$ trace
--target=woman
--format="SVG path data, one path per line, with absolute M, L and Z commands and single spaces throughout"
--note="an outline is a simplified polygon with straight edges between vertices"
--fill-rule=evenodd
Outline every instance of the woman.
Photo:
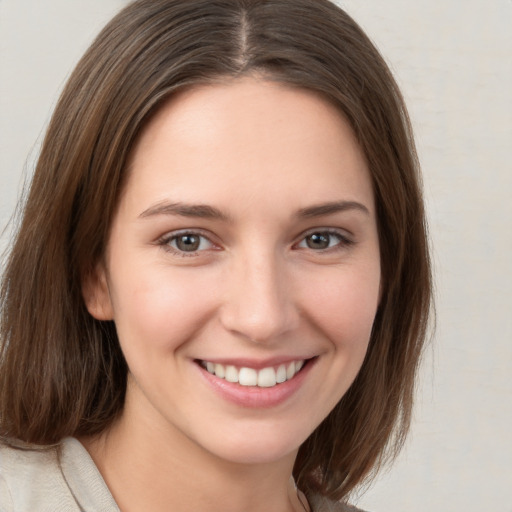
M 248 511 L 348 510 L 348 495 L 401 447 L 409 425 L 415 374 L 422 348 L 430 300 L 430 276 L 423 209 L 413 142 L 403 101 L 384 61 L 357 25 L 341 10 L 326 0 L 140 0 L 131 4 L 109 23 L 79 63 L 62 94 L 49 127 L 2 284 L 0 399 L 1 458 L 0 501 L 3 510 L 161 510 Z

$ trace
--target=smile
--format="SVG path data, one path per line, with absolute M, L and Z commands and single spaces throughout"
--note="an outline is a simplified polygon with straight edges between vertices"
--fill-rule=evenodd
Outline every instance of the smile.
M 226 365 L 205 361 L 199 361 L 199 364 L 211 374 L 232 383 L 237 383 L 242 386 L 248 386 L 266 388 L 270 388 L 290 380 L 301 370 L 306 362 L 306 360 L 297 360 L 274 367 L 268 367 L 257 369 L 246 367 L 239 368 L 233 365 Z

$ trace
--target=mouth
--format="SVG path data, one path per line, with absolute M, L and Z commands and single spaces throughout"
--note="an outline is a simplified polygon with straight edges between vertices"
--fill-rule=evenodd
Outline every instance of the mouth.
M 265 388 L 271 388 L 279 385 L 291 380 L 307 366 L 313 358 L 309 359 L 302 359 L 290 361 L 279 365 L 266 367 L 258 369 L 244 366 L 240 367 L 233 365 L 226 365 L 203 360 L 196 360 L 197 364 L 210 373 L 218 378 L 231 383 L 237 383 L 241 386 Z

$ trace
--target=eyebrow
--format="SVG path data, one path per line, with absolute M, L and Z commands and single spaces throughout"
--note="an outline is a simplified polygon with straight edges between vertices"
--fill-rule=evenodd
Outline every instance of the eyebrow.
M 145 218 L 160 215 L 171 215 L 194 218 L 205 218 L 215 220 L 229 221 L 231 217 L 217 208 L 206 204 L 189 204 L 180 202 L 172 203 L 164 201 L 150 207 L 142 212 L 138 218 Z M 301 218 L 314 218 L 352 210 L 360 211 L 368 215 L 370 214 L 368 208 L 361 203 L 354 201 L 335 201 L 314 205 L 300 209 L 295 216 Z
M 310 206 L 299 210 L 296 217 L 303 218 L 313 218 L 353 210 L 360 211 L 368 215 L 371 215 L 369 209 L 361 203 L 354 201 L 334 201 Z
M 143 211 L 139 216 L 139 218 L 145 218 L 160 215 L 173 215 L 196 218 L 205 218 L 225 221 L 229 220 L 229 216 L 218 209 L 212 206 L 204 204 L 188 204 L 179 202 L 177 203 L 161 202 Z

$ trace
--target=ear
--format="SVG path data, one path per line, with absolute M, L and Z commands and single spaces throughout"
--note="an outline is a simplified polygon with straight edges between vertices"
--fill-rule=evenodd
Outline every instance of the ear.
M 86 307 L 89 312 L 95 319 L 103 321 L 112 320 L 114 316 L 108 283 L 106 270 L 103 264 L 98 264 L 95 268 L 86 275 L 82 280 L 82 293 Z

